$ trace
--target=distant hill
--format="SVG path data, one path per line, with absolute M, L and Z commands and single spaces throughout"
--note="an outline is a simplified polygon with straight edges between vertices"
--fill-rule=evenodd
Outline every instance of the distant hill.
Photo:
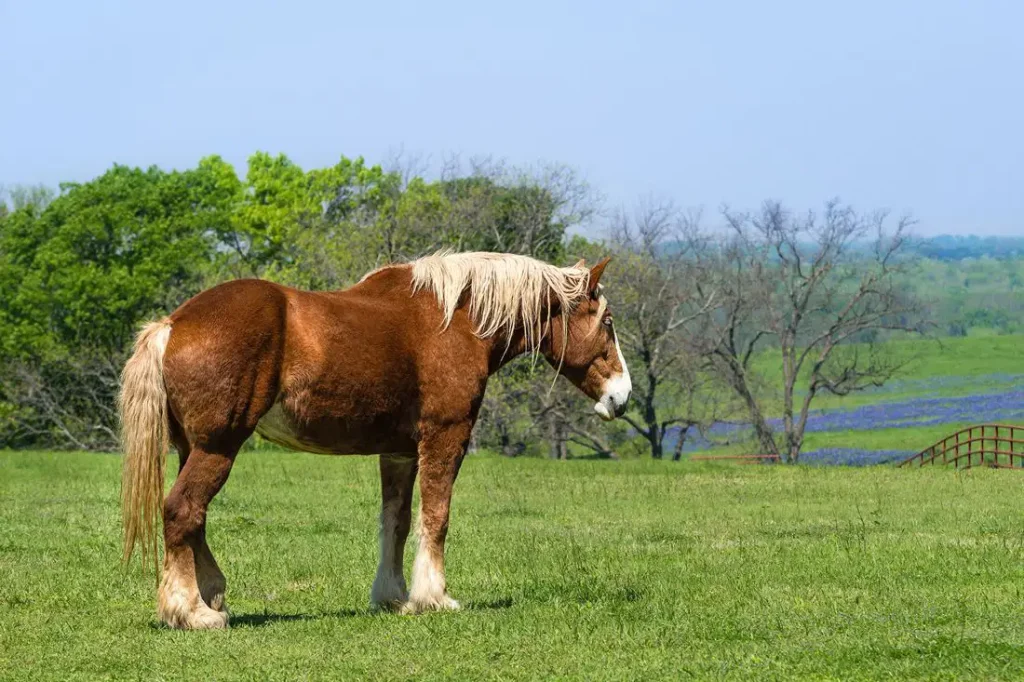
M 992 237 L 943 235 L 935 237 L 913 239 L 905 253 L 910 269 L 899 278 L 900 286 L 914 292 L 927 303 L 936 334 L 954 336 L 1024 333 L 1024 237 Z M 870 242 L 863 241 L 852 245 L 852 252 L 867 255 L 871 248 Z M 662 247 L 664 253 L 671 253 L 680 246 L 671 242 Z M 814 250 L 813 244 L 803 244 L 809 252 Z
M 913 251 L 922 256 L 941 261 L 957 261 L 969 258 L 988 257 L 998 259 L 1009 259 L 1024 258 L 1024 237 L 989 236 L 985 237 L 974 235 L 942 235 L 940 236 L 920 239 L 914 244 Z

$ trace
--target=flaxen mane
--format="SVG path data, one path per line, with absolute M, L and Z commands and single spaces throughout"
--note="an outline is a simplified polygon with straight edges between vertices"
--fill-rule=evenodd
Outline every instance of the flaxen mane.
M 411 262 L 413 292 L 428 288 L 434 293 L 444 313 L 444 328 L 449 325 L 464 292 L 469 292 L 469 312 L 477 327 L 476 334 L 485 339 L 501 332 L 510 339 L 515 328 L 520 325 L 524 331 L 527 350 L 536 351 L 540 343 L 550 296 L 566 311 L 571 311 L 587 293 L 590 271 L 583 266 L 559 267 L 522 255 L 482 252 L 455 253 L 441 252 Z M 567 316 L 563 316 L 563 324 L 567 323 Z

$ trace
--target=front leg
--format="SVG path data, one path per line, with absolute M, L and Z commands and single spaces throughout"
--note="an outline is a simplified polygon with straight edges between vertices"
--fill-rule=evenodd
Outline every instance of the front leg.
M 404 549 L 410 528 L 413 491 L 417 470 L 417 459 L 415 455 L 401 456 L 381 455 L 379 461 L 381 480 L 382 502 L 380 521 L 380 561 L 371 592 L 371 607 L 378 610 L 395 610 L 401 608 L 408 598 L 403 570 Z
M 451 427 L 425 433 L 419 444 L 419 465 L 421 504 L 418 522 L 419 532 L 419 546 L 413 569 L 413 585 L 403 613 L 419 613 L 431 610 L 455 610 L 460 605 L 448 595 L 444 567 L 444 546 L 448 527 L 450 503 L 453 485 L 465 454 L 471 428 L 471 424 Z

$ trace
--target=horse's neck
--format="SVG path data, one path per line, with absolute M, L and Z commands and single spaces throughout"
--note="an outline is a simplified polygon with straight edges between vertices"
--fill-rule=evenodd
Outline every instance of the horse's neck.
M 522 329 L 517 328 L 509 339 L 503 335 L 498 335 L 488 340 L 491 345 L 489 350 L 490 364 L 490 374 L 493 374 L 516 358 L 531 351 L 527 346 L 526 337 Z M 542 330 L 539 353 L 545 354 L 545 344 L 550 338 L 550 327 L 553 320 L 545 323 Z
M 401 291 L 401 300 L 408 301 L 414 305 L 415 298 L 408 296 L 411 285 L 411 270 L 407 267 L 391 267 L 376 271 L 367 276 L 352 288 L 335 292 L 344 295 L 357 292 L 371 296 L 394 297 Z M 489 374 L 493 374 L 517 357 L 529 351 L 524 330 L 517 327 L 512 333 L 510 338 L 501 333 L 487 339 L 478 340 L 486 345 L 484 349 L 488 356 Z M 541 334 L 542 339 L 550 338 L 550 325 L 559 318 L 555 317 L 543 324 Z M 429 299 L 429 303 L 419 303 L 423 305 L 438 306 L 431 292 L 421 292 L 421 302 Z

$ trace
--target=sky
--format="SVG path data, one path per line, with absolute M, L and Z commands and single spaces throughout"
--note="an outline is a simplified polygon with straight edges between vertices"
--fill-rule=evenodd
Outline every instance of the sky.
M 973 0 L 817 2 L 646 2 L 468 1 L 396 2 L 182 0 L 161 3 L 0 0 L 0 61 L 5 67 L 0 112 L 0 185 L 89 180 L 115 163 L 183 169 L 218 153 L 244 174 L 246 160 L 253 151 L 283 152 L 306 169 L 331 165 L 344 155 L 383 163 L 399 153 L 432 166 L 449 156 L 497 158 L 518 166 L 561 162 L 577 169 L 612 209 L 657 199 L 713 213 L 722 205 L 751 210 L 768 198 L 805 211 L 835 196 L 859 209 L 914 213 L 918 234 L 1024 235 L 1024 2 Z

